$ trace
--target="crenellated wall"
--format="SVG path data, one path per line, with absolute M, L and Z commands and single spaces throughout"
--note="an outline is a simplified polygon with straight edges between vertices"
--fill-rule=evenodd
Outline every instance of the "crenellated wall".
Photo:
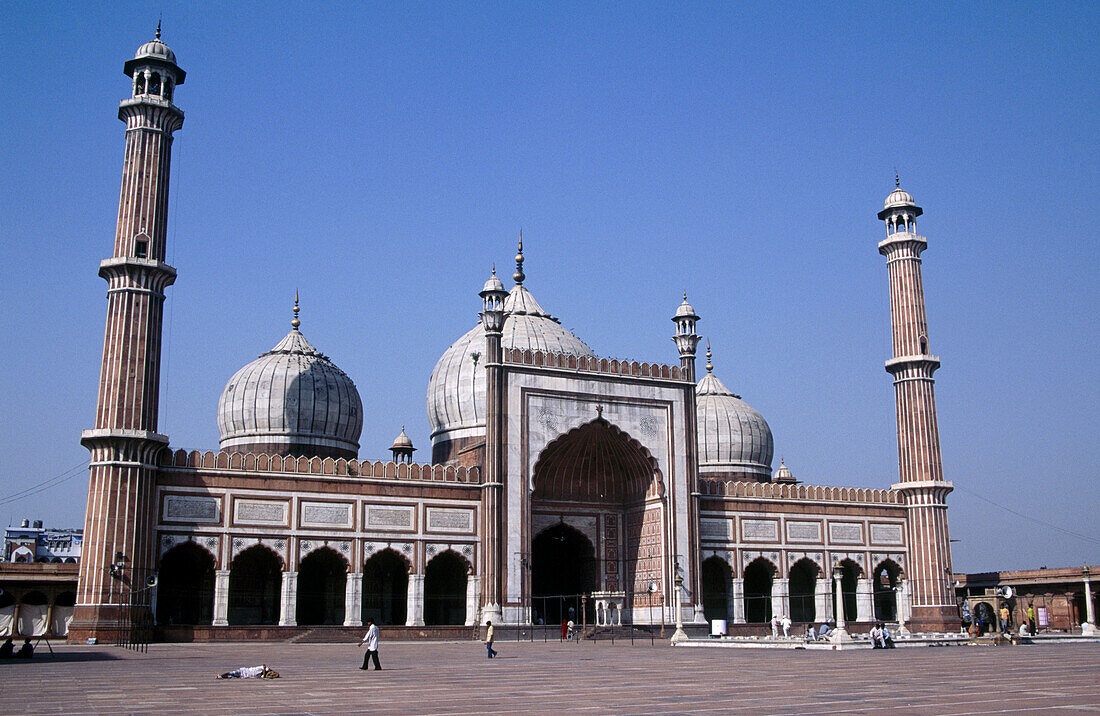
M 187 450 L 179 449 L 174 451 L 164 450 L 158 456 L 158 466 L 168 468 L 176 467 L 221 470 L 237 470 L 250 473 L 263 472 L 369 478 L 382 478 L 475 484 L 481 484 L 479 467 L 451 466 L 411 463 L 397 463 L 390 461 L 366 461 L 312 457 L 301 457 L 245 453 Z
M 681 367 L 659 364 L 603 358 L 581 356 L 517 349 L 506 349 L 503 353 L 503 362 L 507 364 L 542 366 L 587 372 L 670 380 L 689 380 L 683 373 Z
M 783 484 L 699 479 L 699 491 L 702 496 L 759 498 L 832 501 L 868 504 L 882 504 L 899 505 L 903 504 L 901 494 L 894 490 Z

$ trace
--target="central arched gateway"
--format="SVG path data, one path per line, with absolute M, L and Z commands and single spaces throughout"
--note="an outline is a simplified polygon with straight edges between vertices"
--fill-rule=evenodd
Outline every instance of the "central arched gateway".
M 665 523 L 663 482 L 655 461 L 643 445 L 601 417 L 563 434 L 544 448 L 535 465 L 531 506 L 530 579 L 529 589 L 531 620 L 557 623 L 571 618 L 581 623 L 581 598 L 600 591 L 623 595 L 624 621 L 649 622 L 660 618 L 659 606 L 671 604 L 665 572 Z M 589 598 L 586 619 L 594 620 L 594 602 Z

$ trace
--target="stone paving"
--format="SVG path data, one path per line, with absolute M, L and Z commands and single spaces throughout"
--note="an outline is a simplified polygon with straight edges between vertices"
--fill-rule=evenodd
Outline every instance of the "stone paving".
M 749 712 L 756 714 L 860 714 L 893 712 L 944 715 L 1033 712 L 1100 713 L 1100 644 L 1053 644 L 1012 647 L 939 647 L 839 652 L 672 648 L 664 644 L 499 642 L 500 658 L 488 661 L 482 643 L 385 642 L 383 633 L 382 672 L 357 670 L 364 653 L 353 644 L 158 644 L 143 655 L 112 646 L 55 646 L 56 655 L 27 662 L 0 661 L 0 714 L 383 714 L 411 713 L 436 714 L 573 713 L 651 714 Z M 282 674 L 279 680 L 214 680 L 216 673 L 265 662 Z

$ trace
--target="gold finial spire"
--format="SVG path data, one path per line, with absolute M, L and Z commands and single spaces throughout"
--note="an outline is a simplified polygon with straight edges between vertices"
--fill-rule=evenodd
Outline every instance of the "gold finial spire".
M 686 303 L 687 300 L 687 296 L 686 291 L 687 290 L 683 291 L 683 299 Z
M 296 288 L 295 294 L 295 298 L 293 310 L 294 316 L 291 322 L 292 328 L 296 331 L 299 329 L 300 323 L 298 316 L 300 310 L 299 305 L 299 298 L 298 291 Z
M 707 339 L 706 351 L 705 356 L 706 354 L 707 362 L 705 366 L 708 373 L 711 373 L 713 370 L 713 365 L 711 361 L 712 354 L 710 345 L 709 336 Z
M 516 271 L 513 276 L 513 278 L 517 285 L 521 285 L 525 279 L 525 275 L 523 272 L 523 264 L 524 260 L 522 238 L 522 229 L 520 231 L 517 254 L 515 258 L 516 262 Z
M 900 178 L 897 170 L 895 167 L 895 184 L 896 188 L 900 188 Z
M 492 270 L 491 275 L 493 276 L 497 275 L 495 273 L 495 261 L 492 265 Z
M 158 23 L 156 29 L 155 35 L 155 39 L 159 40 L 161 36 L 161 20 L 162 19 L 158 18 Z

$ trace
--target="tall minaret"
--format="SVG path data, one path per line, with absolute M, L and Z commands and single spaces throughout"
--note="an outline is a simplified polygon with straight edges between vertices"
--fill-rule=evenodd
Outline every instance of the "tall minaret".
M 479 294 L 484 304 L 480 315 L 485 333 L 486 345 L 485 365 L 486 375 L 486 437 L 484 457 L 482 492 L 482 531 L 483 539 L 481 581 L 481 613 L 479 623 L 489 620 L 499 624 L 503 620 L 505 518 L 504 493 L 505 456 L 504 433 L 504 384 L 502 334 L 506 318 L 505 302 L 509 294 L 495 274 L 495 268 Z M 522 236 L 516 258 L 517 266 L 514 276 L 517 285 L 522 285 L 523 278 Z
M 940 364 L 939 359 L 930 353 L 921 270 L 921 255 L 927 244 L 926 239 L 916 234 L 915 219 L 923 213 L 896 178 L 896 188 L 887 198 L 878 218 L 886 223 L 886 238 L 879 243 L 879 252 L 886 257 L 889 274 L 893 355 L 886 363 L 886 369 L 894 378 L 896 405 L 900 481 L 892 488 L 901 492 L 908 507 L 908 529 L 909 563 L 905 566 L 912 607 L 912 623 L 917 630 L 932 630 L 957 627 L 958 619 L 951 581 L 951 560 L 945 499 L 954 487 L 943 476 L 935 403 L 933 374 Z
M 696 326 L 700 318 L 688 302 L 685 290 L 682 301 L 671 319 L 675 325 L 675 332 L 672 338 L 680 355 L 682 375 L 686 383 L 684 394 L 684 412 L 688 438 L 685 447 L 688 473 L 684 476 L 689 497 L 687 535 L 690 564 L 672 564 L 673 580 L 684 576 L 681 571 L 688 568 L 687 593 L 681 593 L 681 599 L 687 599 L 692 609 L 691 622 L 704 622 L 701 594 L 701 550 L 699 546 L 698 511 L 701 495 L 698 490 L 698 439 L 695 368 L 696 350 L 701 337 L 696 333 Z M 678 630 L 673 638 L 674 642 L 682 638 L 683 632 Z M 675 607 L 683 610 L 683 602 Z
M 169 441 L 157 431 L 162 322 L 164 291 L 175 280 L 176 270 L 165 263 L 170 158 L 173 132 L 182 126 L 184 115 L 172 102 L 174 86 L 184 83 L 185 72 L 176 65 L 175 54 L 160 39 L 159 22 L 155 39 L 142 45 L 123 70 L 132 81 L 132 96 L 119 104 L 119 118 L 126 123 L 125 154 L 113 256 L 100 263 L 99 275 L 108 282 L 108 308 L 94 429 L 82 432 L 81 443 L 91 451 L 90 479 L 76 609 L 69 633 L 71 641 L 81 641 L 90 636 L 106 636 L 125 616 L 121 605 L 141 600 L 155 564 L 154 509 L 155 456 Z

